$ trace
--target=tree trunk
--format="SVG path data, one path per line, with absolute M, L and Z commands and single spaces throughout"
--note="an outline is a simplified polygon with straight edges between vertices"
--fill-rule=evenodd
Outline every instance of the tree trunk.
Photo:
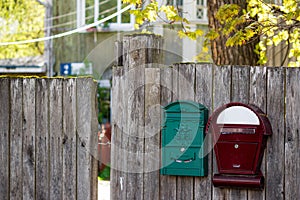
M 253 65 L 251 66 L 257 65 L 258 55 L 254 51 L 255 46 L 259 41 L 257 40 L 248 44 L 240 46 L 227 47 L 225 44 L 228 38 L 227 36 L 221 36 L 215 40 L 211 41 L 212 58 L 215 64 L 220 65 Z M 207 0 L 208 11 L 209 27 L 211 29 L 217 29 L 222 26 L 214 16 L 215 16 L 218 10 L 222 5 L 227 4 L 237 4 L 243 8 L 246 8 L 246 1 L 242 0 Z

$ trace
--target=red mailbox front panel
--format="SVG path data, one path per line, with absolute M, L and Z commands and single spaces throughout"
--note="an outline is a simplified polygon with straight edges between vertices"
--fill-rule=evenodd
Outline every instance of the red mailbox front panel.
M 257 151 L 258 143 L 233 142 L 218 142 L 216 148 L 219 155 L 218 154 L 219 159 L 218 160 L 219 172 L 221 173 L 242 174 L 254 174 L 254 165 L 253 167 L 255 160 Z

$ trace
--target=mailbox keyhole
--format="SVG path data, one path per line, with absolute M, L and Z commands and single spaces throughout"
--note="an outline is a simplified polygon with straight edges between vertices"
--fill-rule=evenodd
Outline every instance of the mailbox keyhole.
M 237 145 L 236 143 L 234 146 L 235 149 L 238 149 L 239 147 L 238 143 Z

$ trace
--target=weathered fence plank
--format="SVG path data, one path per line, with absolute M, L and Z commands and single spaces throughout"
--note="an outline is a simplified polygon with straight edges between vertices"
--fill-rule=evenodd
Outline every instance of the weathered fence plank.
M 115 199 L 122 199 L 121 196 L 122 190 L 120 180 L 122 176 L 122 155 L 123 157 L 122 150 L 122 126 L 121 128 L 122 113 L 124 112 L 122 104 L 124 101 L 122 98 L 123 89 L 123 85 L 121 83 L 122 76 L 124 71 L 123 67 L 118 66 L 113 68 L 112 93 L 111 104 L 116 106 L 112 106 L 111 110 L 112 128 L 112 132 L 113 134 L 111 142 L 111 155 L 115 156 L 111 156 L 111 173 L 110 180 L 111 188 L 115 188 L 110 191 L 110 198 L 114 200 Z
M 195 95 L 194 86 L 195 88 L 195 65 L 193 64 L 180 64 L 182 65 L 178 65 L 178 98 L 181 100 L 189 100 L 194 101 Z M 180 199 L 193 199 L 193 191 L 194 177 L 177 176 L 177 198 Z
M 63 166 L 62 157 L 62 133 L 63 129 L 62 124 L 63 123 L 62 118 L 63 113 L 62 106 L 62 95 L 63 97 L 62 79 L 51 79 L 49 85 L 49 122 L 50 128 L 49 126 L 50 144 L 50 153 L 49 157 L 50 159 L 50 199 L 62 199 L 63 179 L 62 174 L 63 176 L 63 171 L 62 164 Z
M 165 68 L 161 68 L 160 75 L 161 95 L 160 97 L 161 105 L 164 106 L 168 105 L 173 100 L 173 96 L 177 96 L 174 91 L 173 78 L 174 77 L 173 73 L 174 71 L 172 67 L 163 67 Z M 176 176 L 167 176 L 161 175 L 160 178 L 160 191 L 159 189 L 160 195 L 160 199 L 162 200 L 177 199 L 176 196 Z M 176 84 L 175 88 L 177 86 L 177 82 Z
M 35 151 L 36 153 L 35 146 L 35 117 L 36 119 L 35 112 L 35 79 L 23 79 L 23 136 L 23 170 L 23 199 L 35 199 L 35 166 L 36 160 Z
M 282 138 L 280 139 L 285 141 L 285 147 L 284 145 L 285 153 L 285 166 L 284 168 L 285 172 L 284 191 L 286 199 L 295 199 L 300 198 L 300 150 L 300 137 L 299 133 L 300 125 L 300 109 L 299 105 L 300 99 L 300 85 L 299 81 L 300 73 L 299 68 L 292 69 L 288 68 L 286 78 L 286 84 L 287 88 L 286 93 L 286 135 L 284 139 Z
M 139 183 L 136 187 L 127 187 L 126 190 L 127 195 L 127 199 L 143 199 L 143 172 L 144 162 L 143 158 L 144 150 L 144 86 L 144 68 L 140 67 L 130 68 L 128 74 L 128 133 L 128 138 L 127 142 L 128 148 L 126 148 L 127 152 L 127 166 L 126 168 L 128 173 L 126 179 L 126 185 L 128 186 L 132 183 Z
M 77 146 L 76 127 L 76 97 L 76 83 L 76 79 L 68 79 L 63 82 L 63 123 L 62 147 L 63 151 L 62 153 L 63 161 L 63 200 L 71 199 L 76 199 L 76 150 Z
M 179 82 L 178 84 L 179 76 L 178 65 L 173 65 L 172 68 L 173 69 L 172 72 L 172 93 L 173 91 L 172 100 L 173 102 L 176 101 L 180 100 L 179 99 L 179 84 L 178 86 Z
M 49 168 L 50 162 L 48 158 L 49 152 L 49 119 L 48 115 L 49 111 L 49 92 L 48 94 L 49 86 L 49 81 L 42 79 L 37 79 L 36 84 L 36 116 L 38 116 L 36 119 L 36 187 L 36 199 L 50 199 L 49 192 L 49 179 L 50 181 L 49 172 Z
M 120 183 L 121 195 L 121 199 L 126 199 L 127 186 L 126 184 L 128 168 L 127 162 L 128 156 L 127 143 L 129 138 L 128 129 L 128 119 L 127 121 L 128 115 L 128 92 L 125 88 L 129 87 L 128 86 L 128 68 L 123 69 L 123 75 L 121 78 L 121 83 L 119 84 L 123 85 L 123 90 L 120 98 L 124 101 L 121 103 L 122 109 L 121 115 L 119 117 L 121 124 L 119 124 L 121 128 L 121 132 L 122 138 L 121 147 L 122 157 L 120 160 L 121 164 L 120 162 L 122 168 L 119 181 Z
M 9 198 L 9 162 L 9 154 L 9 149 L 10 145 L 9 142 L 10 134 L 9 136 L 10 128 L 10 117 L 9 119 L 10 111 L 10 83 L 8 78 L 1 78 L 0 81 L 0 181 L 0 188 L 1 200 L 8 200 Z
M 95 86 L 93 80 L 89 78 L 85 79 L 77 79 L 77 97 L 76 101 L 77 105 L 77 145 L 77 199 L 87 199 L 96 200 L 97 198 L 97 159 L 97 144 L 97 125 L 95 128 L 94 120 L 97 119 L 95 115 L 96 110 L 95 103 L 95 93 L 96 95 Z
M 284 169 L 284 149 L 285 127 L 284 117 L 283 115 L 285 111 L 284 104 L 284 95 L 282 95 L 282 91 L 284 91 L 285 83 L 285 68 L 277 68 L 269 67 L 267 73 L 268 79 L 267 86 L 267 114 L 271 124 L 273 133 L 271 137 L 267 140 L 267 147 L 265 152 L 266 162 L 266 171 L 267 173 L 265 178 L 266 196 L 269 199 L 277 199 L 279 200 L 284 198 L 283 191 L 284 193 L 284 173 L 282 169 Z
M 128 148 L 126 148 L 128 157 L 127 158 L 127 164 L 126 185 L 129 187 L 126 187 L 126 199 L 143 199 L 143 191 L 144 183 L 143 174 L 144 162 L 143 158 L 144 150 L 144 112 L 145 84 L 144 86 L 145 79 L 145 75 L 146 53 L 147 51 L 146 46 L 147 42 L 147 38 L 145 37 L 139 39 L 135 37 L 129 38 L 129 52 L 127 56 L 128 58 L 128 75 L 127 73 L 128 88 L 128 138 L 127 142 Z M 139 183 L 134 187 L 130 187 L 132 183 Z
M 114 187 L 114 190 L 110 190 L 110 198 L 113 199 L 121 199 L 120 196 L 121 191 L 120 182 L 120 177 L 121 171 L 119 167 L 122 166 L 119 161 L 121 160 L 121 155 L 122 155 L 121 151 L 122 133 L 121 135 L 120 118 L 117 116 L 121 116 L 121 109 L 122 109 L 120 105 L 123 101 L 120 97 L 122 93 L 121 92 L 122 85 L 120 84 L 121 80 L 121 76 L 123 68 L 118 66 L 113 68 L 112 73 L 112 79 L 113 77 L 112 83 L 111 100 L 111 104 L 114 105 L 111 109 L 111 115 L 112 133 L 114 133 L 111 138 L 111 153 L 112 157 L 111 155 L 110 170 L 110 180 L 111 178 L 110 184 L 113 189 Z M 118 53 L 117 54 L 117 60 L 116 62 L 118 63 L 119 56 L 122 54 Z
M 232 86 L 231 97 L 232 95 L 231 101 L 236 102 L 241 102 L 247 104 L 249 101 L 249 91 L 250 85 L 249 87 L 250 77 L 250 67 L 246 67 L 234 66 L 232 68 Z
M 249 99 L 249 103 L 258 106 L 262 111 L 266 113 L 267 99 L 267 68 L 265 67 L 251 67 L 250 72 L 250 88 Z M 249 190 L 248 193 L 248 199 L 265 199 L 265 195 L 264 191 L 254 190 Z M 264 155 L 261 166 L 261 170 L 264 176 L 265 174 L 266 176 L 265 166 L 265 162 L 266 156 Z
M 221 106 L 222 105 L 230 102 L 231 98 L 231 74 L 232 74 L 231 70 L 231 66 L 216 66 L 214 69 L 214 73 L 213 82 L 214 86 L 213 93 L 213 108 L 214 110 Z M 230 189 L 222 189 L 214 187 L 213 186 L 213 191 L 212 196 L 213 194 L 213 199 L 228 199 L 230 194 L 229 193 Z M 215 155 L 214 153 L 213 162 L 213 172 L 216 173 L 218 172 L 217 167 L 216 158 L 215 160 Z
M 154 200 L 159 198 L 159 187 L 153 187 L 153 185 L 159 186 L 159 179 L 160 157 L 160 132 L 161 124 L 160 92 L 160 68 L 146 68 L 145 71 L 145 137 L 145 141 L 144 173 L 144 190 L 144 199 Z
M 22 112 L 23 108 L 22 104 L 23 94 L 22 79 L 11 79 L 10 82 L 10 140 L 10 179 L 9 183 L 10 185 L 10 199 L 22 199 L 23 193 L 23 187 L 22 183 L 23 181 L 22 176 L 23 178 L 22 169 L 22 154 L 23 156 L 22 147 L 22 140 L 23 134 L 22 127 L 23 123 Z
M 210 114 L 212 110 L 212 91 L 213 87 L 212 83 L 213 79 L 213 65 L 211 64 L 196 64 L 195 73 L 195 102 L 199 102 L 205 106 L 206 106 L 209 112 Z M 206 145 L 207 149 L 206 148 L 206 153 L 208 157 L 208 176 L 206 177 L 195 177 L 194 184 L 194 199 L 201 199 L 206 200 L 204 199 L 210 200 L 211 198 L 211 193 L 212 185 L 211 181 L 212 173 L 212 168 L 209 166 L 212 166 L 212 156 L 213 156 L 212 152 L 211 139 L 210 135 L 206 135 L 205 138 Z M 198 191 L 202 191 L 201 193 Z

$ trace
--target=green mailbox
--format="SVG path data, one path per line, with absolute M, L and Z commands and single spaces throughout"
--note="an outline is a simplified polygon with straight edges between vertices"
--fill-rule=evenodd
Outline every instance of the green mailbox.
M 208 111 L 206 107 L 198 103 L 190 101 L 176 101 L 164 107 L 161 143 L 161 164 L 162 164 L 160 172 L 164 175 L 193 176 L 207 176 L 207 156 L 203 155 L 203 150 L 201 150 L 205 135 L 205 128 L 208 117 Z

